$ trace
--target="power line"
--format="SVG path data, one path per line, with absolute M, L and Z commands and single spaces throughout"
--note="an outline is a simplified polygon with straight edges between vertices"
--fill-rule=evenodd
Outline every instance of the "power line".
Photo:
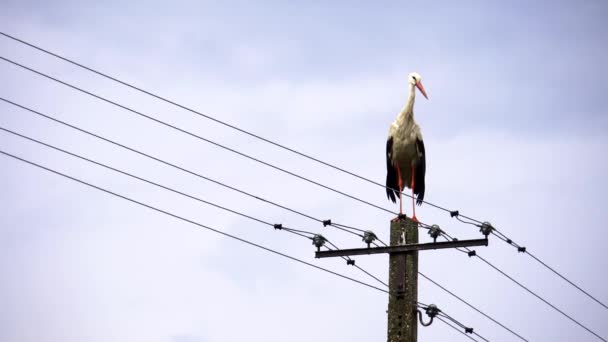
M 14 159 L 47 171 L 87 186 L 122 199 L 141 206 L 177 219 L 225 236 L 266 251 L 314 268 L 354 282 L 372 289 L 388 294 L 388 291 L 372 285 L 336 272 L 313 264 L 297 258 L 261 245 L 252 242 L 236 236 L 202 224 L 197 222 L 158 208 L 133 199 L 123 195 L 116 193 L 60 172 L 25 159 L 14 155 L 0 149 L 0 154 L 10 157 Z
M 138 176 L 132 174 L 88 158 L 47 143 L 41 141 L 10 130 L 0 126 L 0 130 L 5 132 L 63 153 L 124 175 L 155 186 L 191 199 L 232 213 L 269 226 L 276 229 L 277 225 L 261 219 L 221 206 L 217 204 L 188 194 Z M 281 225 L 280 229 L 305 238 L 310 240 L 312 238 L 303 234 L 306 234 L 314 236 L 316 233 L 291 228 Z M 353 264 L 353 266 L 370 277 L 387 287 L 388 285 L 377 277 L 358 265 Z M 329 241 L 326 242 L 330 243 L 335 249 L 339 249 L 337 246 Z M 430 281 L 442 287 L 427 277 L 422 275 Z M 350 260 L 350 258 L 343 258 L 346 260 Z M 443 288 L 446 291 L 450 293 L 447 289 Z M 332 250 L 328 246 L 327 249 Z
M 397 213 L 359 198 L 313 180 L 259 159 L 201 136 L 138 111 L 103 97 L 51 76 L 1 56 L 0 59 L 26 70 L 73 89 L 100 100 L 147 119 L 156 123 L 175 130 L 220 148 L 256 162 L 287 174 L 343 196 L 383 211 L 396 215 Z
M 126 82 L 90 67 L 84 65 L 75 61 L 18 38 L 0 31 L 0 35 L 30 47 L 64 61 L 78 67 L 135 90 L 182 109 L 190 112 L 222 125 L 260 140 L 285 150 L 339 171 L 376 185 L 386 188 L 386 186 L 365 177 L 359 175 L 340 167 L 331 164 L 314 157 L 261 136 L 240 128 L 234 125 L 218 119 L 209 115 L 180 104 L 174 101 L 156 94 L 149 91 Z M 404 193 L 402 194 L 411 198 L 412 196 Z
M 52 169 L 1 150 L 0 153 L 11 158 L 47 171 L 87 186 L 103 192 L 147 208 L 166 215 L 211 231 L 272 253 L 300 263 L 326 272 L 362 285 L 388 294 L 390 292 L 372 285 L 327 269 L 310 263 L 283 253 L 230 234 L 185 218 L 167 211 L 155 207 L 100 187 Z M 359 267 L 358 268 L 385 285 L 388 285 Z
M 438 316 L 436 318 L 438 319 L 448 326 L 457 331 L 461 334 L 474 341 L 478 342 L 478 340 L 477 340 L 457 327 L 453 325 L 447 321 L 442 318 Z
M 170 188 L 112 167 L 57 147 L 32 138 L 7 129 L 0 126 L 0 130 L 1 130 L 28 140 L 56 150 L 97 165 L 142 181 L 195 200 L 230 212 L 250 219 L 269 226 L 275 227 L 275 224 L 256 218 L 216 204 L 199 198 Z M 422 274 L 422 276 L 455 297 L 507 330 L 523 339 L 521 336 L 515 333 L 510 329 L 460 298 L 448 290 Z M 300 234 L 316 235 L 313 232 L 295 229 L 287 227 L 283 227 L 283 229 L 291 233 L 310 239 L 310 237 Z M 355 267 L 384 285 L 386 284 L 370 273 L 359 266 L 355 265 Z M 13 104 L 15 104 L 7 100 L 1 99 L 5 101 Z M 19 107 L 27 109 L 28 108 L 18 105 Z
M 477 220 L 468 218 L 467 219 L 474 222 L 469 222 L 462 220 L 457 214 L 456 218 L 463 223 L 475 226 L 481 228 L 485 225 L 489 226 L 492 235 L 496 236 L 498 238 L 509 245 L 514 247 L 518 252 L 526 254 L 543 266 L 562 279 L 588 297 L 606 309 L 608 309 L 608 306 L 573 282 L 556 270 L 528 251 L 526 247 L 520 245 L 494 227 L 488 222 L 481 222 Z
M 595 301 L 601 305 L 608 310 L 608 306 L 602 302 L 601 302 L 596 298 L 578 286 L 554 269 L 528 251 L 524 252 L 542 265 L 567 282 Z
M 308 231 L 291 228 L 284 226 L 281 224 L 274 224 L 269 222 L 237 211 L 180 191 L 132 174 L 80 155 L 24 135 L 13 131 L 0 126 L 0 130 L 38 144 L 88 162 L 102 167 L 115 172 L 138 180 L 196 201 L 212 206 L 249 219 L 254 221 L 277 229 L 282 230 L 307 239 L 310 240 L 318 234 Z M 385 285 L 381 280 L 358 265 L 353 265 L 358 269 L 375 280 Z M 329 240 L 325 239 L 327 243 L 331 244 L 334 248 L 339 249 L 338 247 Z
M 342 168 L 321 160 L 310 155 L 299 151 L 253 133 L 201 112 L 180 104 L 174 101 L 138 87 L 83 64 L 70 59 L 36 45 L 0 31 L 0 35 L 17 42 L 64 61 L 78 67 L 130 88 L 187 111 L 255 138 L 290 152 L 321 164 L 380 187 L 387 188 L 385 185 Z M 571 281 L 541 260 L 530 253 L 525 252 L 535 260 L 590 298 L 608 310 L 608 306 Z M 481 224 L 481 221 L 446 208 L 427 201 L 421 201 L 428 205 L 443 211 L 450 213 L 452 217 L 462 217 Z M 407 197 L 411 198 L 414 197 L 406 193 L 401 193 Z
M 378 278 L 367 271 L 359 266 L 355 264 L 354 266 L 361 271 L 385 286 L 388 287 L 388 284 L 387 284 L 383 281 Z
M 312 238 L 303 234 L 314 236 L 318 234 L 312 232 L 298 229 L 289 228 L 280 224 L 280 228 L 278 225 L 226 207 L 217 204 L 169 187 L 163 185 L 113 167 L 55 146 L 30 137 L 13 131 L 0 126 L 0 130 L 24 139 L 63 153 L 99 166 L 143 182 L 180 195 L 185 197 L 217 208 L 246 218 L 268 226 L 288 232 L 310 239 Z
M 367 231 L 362 229 L 350 226 L 337 223 L 332 223 L 331 225 L 335 227 L 343 230 L 348 231 L 352 234 L 359 235 L 357 236 L 362 237 L 364 236 L 350 231 L 348 230 L 353 230 L 365 233 L 371 232 L 371 230 L 367 230 Z M 387 246 L 388 246 L 386 243 L 376 236 L 375 239 L 379 241 L 382 245 Z M 377 246 L 377 245 L 378 244 L 374 243 L 373 244 Z
M 418 271 L 418 274 L 438 287 L 449 294 L 468 306 L 482 315 L 520 339 L 524 341 L 528 341 L 528 340 L 490 316 L 485 313 L 479 309 L 463 299 L 450 291 L 446 288 L 439 284 L 422 273 Z
M 119 194 L 84 181 L 52 169 L 0 150 L 0 153 L 14 159 L 50 172 L 63 177 L 106 193 L 139 205 L 155 211 L 208 230 L 250 245 L 280 256 L 326 272 L 368 287 L 388 294 L 388 291 L 358 280 L 310 263 L 283 253 L 230 234 L 185 218 L 172 213 Z M 381 282 L 378 278 L 377 280 Z
M 86 130 L 79 127 L 58 119 L 54 117 L 4 98 L 0 97 L 0 100 L 24 110 L 54 122 L 114 145 L 168 166 L 191 175 L 255 199 L 309 219 L 337 229 L 349 231 L 340 227 L 346 227 L 363 231 L 363 230 L 333 222 L 328 223 L 328 220 L 323 220 L 302 212 L 277 203 L 263 198 L 253 194 L 211 178 L 172 163 L 117 142 Z M 351 232 L 350 233 L 361 237 L 362 235 Z
M 594 301 L 606 309 L 608 309 L 608 306 L 573 282 L 567 278 L 559 272 L 528 251 L 528 249 L 518 244 L 496 229 L 494 228 L 492 233 L 500 239 L 510 245 L 511 245 L 519 251 L 524 253 L 528 255 L 540 264 L 562 279 Z
M 383 184 L 319 159 L 310 155 L 271 140 L 216 118 L 212 116 L 180 104 L 174 101 L 119 79 L 115 77 L 58 54 L 26 41 L 0 31 L 0 35 L 54 57 L 78 67 L 135 90 L 169 104 L 205 118 L 222 125 L 275 146 L 305 158 L 316 162 L 377 186 L 387 189 L 389 188 Z M 455 212 L 439 205 L 426 201 L 421 201 L 424 203 L 441 210 L 450 213 Z M 405 197 L 413 198 L 413 196 L 405 192 L 401 192 Z M 467 216 L 461 215 L 463 217 L 468 218 Z M 6 61 L 14 63 L 6 59 Z
M 38 144 L 94 164 L 110 170 L 169 191 L 176 193 L 183 196 L 221 209 L 247 218 L 272 227 L 277 227 L 274 224 L 239 212 L 196 197 L 180 191 L 167 187 L 163 185 L 104 164 L 80 155 L 71 152 L 50 144 L 38 140 L 13 131 L 0 126 L 0 130 Z M 299 233 L 313 235 L 317 234 L 307 231 L 299 230 L 286 227 L 282 227 L 282 229 L 308 239 L 311 237 L 306 236 Z M 389 285 L 358 265 L 353 264 L 356 268 L 385 286 Z M 448 290 L 431 279 L 420 273 L 425 278 L 441 288 L 445 291 L 460 299 L 460 297 L 458 297 Z M 336 249 L 340 249 L 337 246 L 329 241 L 326 241 Z M 465 302 L 466 304 L 483 314 L 483 313 L 471 305 Z M 496 323 L 501 324 L 496 321 L 492 319 Z M 332 248 L 325 247 L 329 250 Z M 351 258 L 343 258 L 349 260 Z M 484 314 L 487 317 L 491 319 L 490 317 Z
M 474 256 L 480 259 L 486 264 L 523 289 L 537 298 L 562 315 L 578 325 L 604 342 L 608 342 L 607 340 L 603 338 L 599 335 L 560 309 L 521 283 L 516 280 L 496 266 L 491 263 L 484 258 L 479 255 L 476 251 L 465 247 L 464 250 L 459 250 L 466 254 L 470 257 Z M 448 234 L 443 231 L 443 236 L 448 240 L 455 240 Z
M 551 307 L 555 310 L 563 315 L 601 340 L 607 342 L 607 340 L 603 338 L 599 335 L 584 325 L 567 314 L 563 311 L 559 309 L 554 305 L 549 302 L 517 281 L 500 269 L 489 262 L 481 256 L 477 255 L 477 257 L 489 266 L 493 268 L 500 273 L 528 292 L 536 297 Z
M 232 213 L 275 228 L 276 229 L 277 225 L 261 219 L 218 205 L 214 203 L 188 194 L 149 180 L 118 169 L 66 150 L 58 147 L 27 136 L 13 131 L 0 126 L 0 130 L 27 140 L 33 142 L 74 157 L 102 167 L 163 189 L 197 201 Z M 506 329 L 512 331 L 501 324 L 451 292 L 423 274 L 419 273 L 425 278 L 453 296 L 459 299 L 472 308 Z M 302 234 L 315 235 L 317 233 L 287 227 L 281 225 L 281 229 L 296 235 L 303 237 L 307 239 L 311 239 L 311 237 Z M 355 267 L 370 277 L 382 284 L 388 287 L 386 283 L 356 264 L 354 264 Z M 340 249 L 329 241 L 326 241 L 336 249 Z M 346 260 L 350 260 L 350 258 L 343 258 Z M 328 246 L 327 248 L 331 250 Z
M 439 318 L 443 317 L 449 320 L 464 330 L 464 332 L 468 334 L 472 334 L 478 337 L 487 342 L 489 342 L 487 339 L 475 332 L 473 328 L 468 327 L 452 317 L 434 305 L 428 305 L 421 302 L 416 303 L 417 308 L 425 309 L 426 313 L 431 317 L 431 321 L 427 324 L 422 324 L 426 326 L 431 325 L 433 318 Z M 418 309 L 418 313 L 421 321 L 421 314 Z M 456 329 L 460 331 L 457 327 Z M 444 321 L 444 323 L 448 323 Z
M 468 328 L 450 316 L 445 314 L 442 314 L 441 311 L 437 317 L 443 322 L 447 324 L 447 321 L 443 321 L 442 317 L 451 321 L 457 325 L 464 329 L 466 329 Z M 487 342 L 489 342 L 489 340 L 483 337 L 477 333 L 473 331 L 472 334 L 478 337 Z
M 116 77 L 110 75 L 63 56 L 21 39 L 0 31 L 0 35 L 54 57 L 110 80 L 157 99 L 222 125 L 275 146 L 305 158 L 316 162 L 367 182 L 381 187 L 387 189 L 389 188 L 385 185 L 332 164 L 321 160 L 317 158 L 266 138 L 216 118 L 212 116 L 180 104 L 174 101 L 151 92 L 142 88 L 121 80 Z M 441 210 L 448 212 L 453 212 L 443 207 L 423 200 L 422 202 Z M 402 195 L 413 199 L 412 195 L 402 192 Z
M 465 304 L 485 317 L 501 327 L 520 339 L 524 341 L 529 341 L 523 337 L 519 334 L 514 331 L 498 321 L 463 299 L 449 290 L 448 289 L 419 271 L 418 274 L 444 291 L 457 299 Z M 387 287 L 389 285 L 380 280 L 366 271 L 362 270 L 365 273 Z M 341 257 L 345 260 L 347 260 L 347 257 Z
M 267 142 L 328 166 L 380 186 L 385 187 L 381 184 L 360 176 L 348 171 L 279 144 L 213 118 L 197 112 L 195 112 L 207 118 L 260 139 Z M 345 196 L 388 212 L 395 213 L 355 197 L 349 195 L 293 173 L 256 159 L 252 157 L 213 142 L 201 137 L 195 136 L 198 138 L 253 160 L 284 172 Z M 83 90 L 39 72 L 4 58 L 0 57 L 6 61 L 48 78 L 112 104 L 140 115 L 143 115 L 130 109 L 96 95 Z M 530 256 L 559 276 L 606 308 L 608 307 L 563 276 L 536 257 L 528 252 Z M 143 90 L 132 86 L 116 79 L 112 79 L 123 84 L 144 92 L 157 98 L 193 112 L 192 110 Z M 144 115 L 147 118 L 194 136 L 193 134 L 150 117 Z M 293 233 L 296 232 L 314 234 L 314 233 L 296 230 L 284 227 L 285 230 Z M 442 210 L 452 212 L 449 210 L 425 201 L 425 203 Z M 78 65 L 103 76 L 107 76 L 86 67 Z M 61 58 L 74 64 L 73 62 L 55 54 L 56 57 Z M 3 35 L 13 39 L 17 39 L 0 32 Z M 331 225 L 337 228 L 345 225 Z M 257 219 L 244 215 L 246 217 L 259 221 Z M 25 42 L 21 42 L 34 47 L 36 47 Z M 461 214 L 460 216 L 472 219 Z M 208 204 L 213 205 L 211 202 L 205 202 Z M 230 211 L 232 210 L 224 208 L 222 209 Z M 270 224 L 267 221 L 261 223 Z M 403 193 L 409 197 L 413 196 Z M 243 215 L 243 214 L 235 212 L 236 214 Z M 49 53 L 48 51 L 42 50 L 43 51 Z M 359 228 L 352 228 L 357 230 Z
M 384 211 L 394 214 L 396 213 L 366 201 L 298 175 L 235 150 L 214 142 L 141 113 L 67 83 L 35 70 L 0 56 L 1 59 L 20 67 L 94 97 L 164 125 L 195 137 L 222 148 L 291 175 L 345 196 Z M 305 157 L 341 171 L 385 188 L 386 186 L 371 180 L 325 162 L 251 133 L 229 124 L 205 115 L 153 94 L 138 88 L 72 61 L 6 34 L 0 32 L 2 35 L 30 46 L 39 50 L 103 76 L 162 100 L 205 117 L 252 136 Z M 531 257 L 591 298 L 606 308 L 608 307 L 562 275 L 535 256 L 528 252 Z M 454 213 L 453 211 L 426 201 L 424 203 L 447 212 Z M 456 213 L 456 217 L 463 217 L 481 223 L 479 220 Z M 413 197 L 405 193 L 402 195 Z

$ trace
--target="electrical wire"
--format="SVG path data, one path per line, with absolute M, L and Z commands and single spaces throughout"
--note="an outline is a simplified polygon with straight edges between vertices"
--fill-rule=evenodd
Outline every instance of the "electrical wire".
M 375 286 L 322 267 L 313 264 L 297 258 L 261 245 L 211 227 L 158 208 L 111 191 L 84 181 L 36 163 L 4 151 L 0 149 L 0 154 L 47 171 L 95 189 L 138 205 L 194 225 L 250 245 L 297 262 L 351 281 L 375 290 L 388 294 L 388 291 Z
M 341 191 L 290 171 L 252 156 L 216 142 L 212 140 L 186 130 L 123 105 L 96 94 L 88 91 L 29 67 L 1 56 L 0 59 L 38 75 L 58 83 L 112 105 L 142 117 L 159 124 L 215 146 L 240 156 L 302 180 L 356 201 L 386 212 L 396 215 L 397 213 L 357 197 Z
M 365 233 L 370 232 L 371 232 L 371 230 L 367 230 L 367 231 L 362 229 L 350 226 L 337 223 L 332 223 L 332 227 L 333 226 L 337 228 L 340 228 L 345 230 L 350 229 Z M 376 236 L 376 240 L 378 240 L 382 245 L 387 246 L 388 246 L 386 243 Z M 361 237 L 363 237 L 363 235 L 358 234 L 354 233 L 357 235 Z M 377 246 L 375 243 L 373 244 Z
M 463 299 L 428 277 L 424 274 L 420 272 L 417 273 L 438 287 L 449 294 L 468 306 L 482 315 L 520 339 L 524 341 L 529 341 L 522 336 L 506 326 L 490 316 L 471 304 Z
M 475 256 L 486 264 L 523 289 L 535 297 L 543 302 L 556 311 L 599 339 L 605 342 L 608 342 L 608 341 L 592 330 L 558 308 L 553 304 L 525 286 L 503 271 L 499 268 L 488 261 L 473 250 L 474 254 L 469 253 L 473 251 L 467 247 L 464 247 L 465 251 L 460 252 L 467 253 L 470 257 Z M 449 241 L 455 239 L 443 231 L 442 235 Z
M 307 239 L 312 240 L 311 236 L 315 236 L 318 234 L 308 231 L 291 228 L 281 225 L 281 228 L 277 228 L 275 224 L 269 222 L 237 211 L 197 197 L 188 194 L 149 180 L 96 161 L 47 143 L 38 140 L 13 131 L 0 126 L 0 130 L 19 137 L 26 140 L 42 145 L 46 147 L 80 159 L 107 169 L 163 189 L 180 195 L 193 200 L 212 206 L 269 226 L 275 229 L 279 229 Z M 370 277 L 384 285 L 388 286 L 378 278 L 361 267 L 357 265 L 355 267 Z M 336 249 L 340 249 L 329 240 L 325 239 L 327 243 L 331 245 Z M 345 260 L 352 260 L 349 258 L 345 258 Z
M 214 207 L 221 209 L 271 227 L 277 229 L 275 224 L 257 218 L 219 205 L 214 203 L 188 194 L 149 180 L 132 174 L 107 165 L 82 156 L 52 145 L 24 135 L 10 130 L 0 126 L 0 130 L 41 145 L 69 155 L 124 175 L 163 189 Z M 293 234 L 310 240 L 317 234 L 309 231 L 300 230 L 287 227 L 281 225 L 280 229 Z M 355 265 L 357 269 L 384 285 L 388 286 L 378 278 L 359 266 Z M 326 242 L 333 246 L 334 248 L 339 249 L 337 246 L 327 239 Z M 352 260 L 349 258 L 345 258 L 345 260 Z
M 163 214 L 213 232 L 236 240 L 241 242 L 261 249 L 268 252 L 325 272 L 381 292 L 388 293 L 390 292 L 375 286 L 322 267 L 313 264 L 286 254 L 236 236 L 183 217 L 147 204 L 133 199 L 129 197 L 119 194 L 68 175 L 12 154 L 4 151 L 0 149 L 0 154 L 4 155 L 27 164 L 47 171 L 108 194 Z
M 497 237 L 501 240 L 517 249 L 520 252 L 522 252 L 528 255 L 533 259 L 556 275 L 563 280 L 600 305 L 604 308 L 608 309 L 607 305 L 588 292 L 583 289 L 572 281 L 550 266 L 530 252 L 529 253 L 528 249 L 518 244 L 495 228 L 492 229 L 492 234 Z
M 218 119 L 209 115 L 180 104 L 174 101 L 138 87 L 129 83 L 85 65 L 31 43 L 0 31 L 0 35 L 22 44 L 26 45 L 39 51 L 64 61 L 78 67 L 125 86 L 169 104 L 205 118 L 214 122 L 265 142 L 300 156 L 355 177 L 372 184 L 387 188 L 386 186 L 365 177 L 356 174 L 343 168 L 330 164 L 312 156 L 296 150 L 238 127 L 237 126 Z M 404 196 L 412 197 L 410 194 L 403 193 Z
M 274 224 L 257 218 L 216 204 L 199 198 L 163 185 L 104 164 L 58 147 L 5 128 L 0 125 L 0 130 L 38 144 L 88 162 L 127 176 L 163 189 L 197 201 L 215 207 L 269 226 L 274 227 Z M 430 281 L 439 287 L 462 301 L 469 306 L 503 327 L 504 326 L 474 307 L 431 279 L 419 272 L 424 278 Z M 281 228 L 286 231 L 311 240 L 311 237 L 302 234 L 316 235 L 315 233 L 286 227 Z M 386 283 L 361 267 L 355 264 L 355 267 L 370 277 L 387 287 Z M 339 250 L 338 246 L 329 241 L 327 241 L 334 249 Z M 343 257 L 344 260 L 353 260 L 348 257 Z M 329 251 L 333 248 L 326 247 Z
M 588 297 L 606 309 L 608 309 L 608 306 L 573 282 L 560 273 L 537 257 L 528 251 L 527 248 L 520 245 L 492 226 L 491 230 L 491 234 L 507 244 L 512 246 L 520 252 L 527 254 L 536 261 L 559 277 Z M 472 222 L 468 222 L 463 220 L 456 216 L 457 219 L 463 223 L 473 225 L 481 228 L 483 224 L 482 222 L 481 225 Z M 476 222 L 480 221 L 474 220 Z
M 214 203 L 188 194 L 138 176 L 96 161 L 58 147 L 5 128 L 0 125 L 0 130 L 46 147 L 102 167 L 138 180 L 197 201 L 232 213 L 275 228 L 274 224 L 246 214 L 218 205 Z M 425 274 L 419 273 L 425 278 L 465 303 L 493 321 L 512 332 L 511 330 L 485 314 L 440 285 L 424 275 Z M 312 238 L 302 234 L 307 234 L 313 236 L 317 233 L 286 227 L 285 226 L 281 229 L 308 239 Z M 389 286 L 384 282 L 358 265 L 353 265 L 358 269 L 364 273 L 387 287 Z M 336 249 L 340 249 L 337 246 L 329 241 L 326 241 Z M 343 258 L 346 260 L 353 260 L 349 258 Z
M 1 59 L 20 67 L 94 97 L 164 125 L 175 129 L 232 152 L 253 160 L 311 183 L 322 187 L 381 210 L 395 214 L 396 213 L 361 199 L 342 192 L 273 165 L 262 161 L 235 150 L 219 144 L 146 115 L 135 111 L 129 108 L 84 90 L 25 66 L 0 56 Z M 284 146 L 246 131 L 234 126 L 192 110 L 188 108 L 128 84 L 62 57 L 11 36 L 1 32 L 0 33 L 8 38 L 15 40 L 79 66 L 103 76 L 155 97 L 159 99 L 195 113 L 237 130 L 265 141 L 274 145 L 285 149 L 338 170 L 380 186 L 386 188 L 386 186 L 315 158 Z M 591 298 L 606 308 L 608 307 L 600 301 L 569 280 L 535 256 L 528 252 L 531 257 L 541 264 Z M 441 210 L 452 213 L 452 211 L 443 207 L 424 201 L 427 204 Z M 464 215 L 456 215 L 462 217 L 481 223 L 480 221 Z M 411 198 L 410 194 L 402 193 Z
M 228 185 L 224 183 L 172 163 L 117 142 L 58 119 L 54 117 L 4 98 L 0 96 L 0 100 L 4 102 L 54 122 L 88 135 L 142 156 L 191 175 L 239 193 L 282 209 L 320 223 L 324 223 L 325 221 L 302 212 L 252 194 L 241 189 Z M 363 231 L 360 229 L 356 228 L 339 224 L 340 223 L 330 223 L 330 227 L 348 231 L 340 228 L 341 227 L 346 227 Z M 354 235 L 362 237 L 359 233 Z
M 19 43 L 20 43 L 61 60 L 110 80 L 118 83 L 164 102 L 205 118 L 212 121 L 285 150 L 333 169 L 386 189 L 390 189 L 385 185 L 324 161 L 307 154 L 286 146 L 243 129 L 209 115 L 180 104 L 174 101 L 129 83 L 73 60 L 16 37 L 0 31 L 0 35 Z M 608 310 L 608 306 L 571 281 L 541 260 L 530 253 L 525 252 L 535 260 L 571 285 Z M 456 213 L 455 217 L 459 218 L 462 217 L 481 224 L 481 221 L 427 201 L 421 201 L 424 203 L 435 208 L 452 214 Z M 413 196 L 402 192 L 406 197 L 413 198 Z
M 468 338 L 474 341 L 479 342 L 479 341 L 468 334 L 462 331 L 462 330 L 448 322 L 439 316 L 435 317 L 448 326 L 457 331 Z
M 455 324 L 466 330 L 468 327 L 464 325 L 450 316 L 446 314 L 443 312 L 439 312 L 438 316 L 441 320 L 441 317 L 445 318 L 449 320 Z M 472 334 L 478 337 L 487 342 L 489 342 L 489 340 L 480 335 L 473 330 L 472 329 Z
M 489 266 L 493 268 L 504 276 L 509 279 L 516 284 L 548 305 L 552 308 L 578 325 L 604 342 L 608 342 L 608 341 L 595 332 L 561 310 L 534 292 L 527 288 L 527 287 L 520 283 L 500 269 L 492 264 L 482 257 L 476 254 L 477 257 Z
M 130 173 L 80 155 L 41 141 L 0 126 L 0 130 L 5 132 L 35 143 L 85 161 L 99 166 L 112 171 L 132 178 L 140 181 L 160 188 L 180 195 L 185 197 L 217 208 L 240 216 L 274 228 L 275 224 L 269 222 L 237 211 L 180 191 L 149 180 Z M 302 236 L 310 240 L 313 238 L 305 235 L 306 234 L 313 236 L 318 235 L 312 232 L 303 230 L 290 228 L 282 225 L 281 230 L 301 236 Z
M 433 318 L 438 318 L 443 317 L 449 320 L 464 330 L 465 334 L 466 333 L 472 334 L 482 339 L 487 342 L 489 342 L 487 339 L 475 332 L 473 328 L 468 327 L 452 317 L 444 312 L 444 311 L 435 306 L 434 307 L 435 314 L 431 314 L 428 310 L 430 306 L 421 302 L 416 302 L 416 307 L 424 309 L 431 318 L 431 322 Z M 429 325 L 432 323 L 427 324 Z
M 596 302 L 598 303 L 605 308 L 608 309 L 608 306 L 587 292 L 571 281 L 554 269 L 528 251 L 526 250 L 525 254 L 527 254 L 542 265 L 567 282 L 592 299 Z

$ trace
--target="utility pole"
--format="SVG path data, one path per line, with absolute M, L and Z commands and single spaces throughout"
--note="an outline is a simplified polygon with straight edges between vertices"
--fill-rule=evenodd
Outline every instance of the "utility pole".
M 390 246 L 370 247 L 377 239 L 375 233 L 366 230 L 362 240 L 367 244 L 367 248 L 346 249 L 322 251 L 320 249 L 326 241 L 322 235 L 316 235 L 313 239 L 313 245 L 317 246 L 316 258 L 339 257 L 389 253 L 389 286 L 388 325 L 387 342 L 417 342 L 418 284 L 418 252 L 425 250 L 480 246 L 488 246 L 488 236 L 492 229 L 489 223 L 482 228 L 483 239 L 461 240 L 456 240 L 441 242 L 435 242 L 442 232 L 439 226 L 434 225 L 429 228 L 429 234 L 433 239 L 433 243 L 419 243 L 418 222 L 401 215 L 398 219 L 391 221 L 390 232 Z M 432 320 L 428 323 L 421 323 L 425 326 L 432 324 Z M 433 310 L 437 310 L 436 306 L 429 305 Z M 349 259 L 348 263 L 354 264 L 354 260 Z M 432 317 L 427 310 L 427 314 Z
M 417 288 L 418 280 L 418 251 L 411 251 L 397 254 L 390 254 L 389 261 L 389 292 L 388 315 L 388 342 L 417 342 L 417 312 L 418 292 Z M 390 234 L 390 246 L 399 246 L 409 244 L 418 244 L 418 223 L 410 219 L 401 219 L 399 220 L 391 221 Z

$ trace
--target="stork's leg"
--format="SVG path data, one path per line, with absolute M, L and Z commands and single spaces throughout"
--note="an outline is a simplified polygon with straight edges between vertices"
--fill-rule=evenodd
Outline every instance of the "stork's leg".
M 416 222 L 418 222 L 418 220 L 415 213 L 415 201 L 414 196 L 415 178 L 415 169 L 413 165 L 412 164 L 411 179 L 412 198 L 412 203 L 413 213 L 412 220 Z

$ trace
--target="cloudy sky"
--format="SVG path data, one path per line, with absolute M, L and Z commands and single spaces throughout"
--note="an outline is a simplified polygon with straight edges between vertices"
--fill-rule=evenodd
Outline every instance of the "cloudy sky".
M 416 101 L 416 117 L 422 128 L 428 153 L 427 200 L 491 223 L 604 302 L 608 302 L 606 233 L 607 153 L 608 6 L 604 1 L 411 2 L 370 2 L 176 1 L 0 1 L 0 30 L 74 59 L 196 109 L 380 182 L 385 178 L 384 149 L 388 127 L 407 98 L 407 73 L 419 71 L 430 99 Z M 187 342 L 254 341 L 383 341 L 386 337 L 387 295 L 290 261 L 111 196 L 4 156 L 0 156 L 0 340 L 8 342 L 47 341 L 130 341 Z M 202 174 L 317 217 L 369 229 L 387 239 L 391 215 L 252 162 L 0 61 L 0 96 Z M 0 55 L 44 72 L 205 137 L 392 210 L 383 189 L 313 163 L 65 63 L 1 36 Z M 0 131 L 0 149 L 121 194 L 372 284 L 374 280 L 338 260 L 314 260 L 311 242 L 129 178 Z M 322 233 L 340 247 L 361 247 L 360 239 L 249 198 L 72 130 L 2 102 L 0 108 L 1 126 L 267 221 Z M 532 341 L 600 341 L 481 262 L 453 250 L 420 253 L 420 271 Z M 602 336 L 608 339 L 608 312 L 531 259 L 494 238 L 478 253 Z M 419 301 L 433 303 L 492 341 L 513 341 L 518 339 L 425 280 L 420 278 Z M 423 205 L 417 215 L 425 223 L 438 223 L 453 236 L 479 238 L 476 228 L 454 221 L 445 213 Z M 468 340 L 440 322 L 419 330 L 419 340 Z M 387 279 L 387 256 L 356 257 L 357 263 L 382 279 Z

